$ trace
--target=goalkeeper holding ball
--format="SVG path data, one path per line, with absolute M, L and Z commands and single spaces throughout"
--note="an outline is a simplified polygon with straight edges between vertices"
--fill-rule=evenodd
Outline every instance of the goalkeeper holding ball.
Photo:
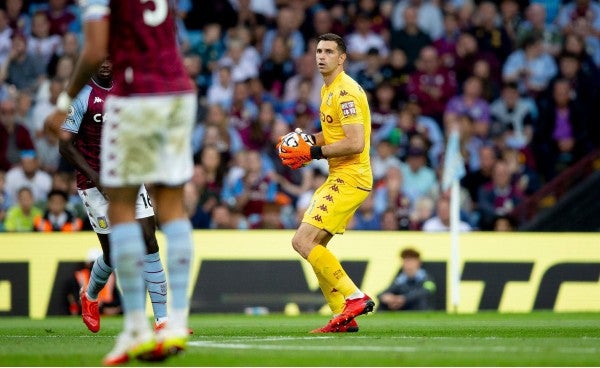
M 337 258 L 325 247 L 335 234 L 342 234 L 354 213 L 371 191 L 373 181 L 369 155 L 371 126 L 369 106 L 366 95 L 362 88 L 344 72 L 344 63 L 347 57 L 345 41 L 339 36 L 330 33 L 319 36 L 316 51 L 317 67 L 324 80 L 321 95 L 320 117 L 323 131 L 303 140 L 299 133 L 297 147 L 280 147 L 280 157 L 285 165 L 297 169 L 314 159 L 328 159 L 329 175 L 325 183 L 316 191 L 297 231 L 292 240 L 293 248 L 311 264 L 319 282 L 320 287 L 334 315 L 327 325 L 311 332 L 316 333 L 343 332 L 357 332 L 359 327 L 354 317 L 373 311 L 374 301 L 359 289 L 345 272 Z

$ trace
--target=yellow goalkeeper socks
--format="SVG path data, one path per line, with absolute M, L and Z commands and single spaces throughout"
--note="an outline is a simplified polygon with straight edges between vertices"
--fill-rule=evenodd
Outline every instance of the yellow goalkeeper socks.
M 317 245 L 312 249 L 307 258 L 308 261 L 316 271 L 317 275 L 320 273 L 322 278 L 331 286 L 344 296 L 344 298 L 359 290 L 343 269 L 340 263 L 337 259 L 328 249 L 321 245 Z
M 315 273 L 319 282 L 319 285 L 324 296 L 330 308 L 334 315 L 340 314 L 343 310 L 345 305 L 345 300 L 343 295 L 339 292 L 329 283 L 327 281 L 320 272 L 313 267 Z

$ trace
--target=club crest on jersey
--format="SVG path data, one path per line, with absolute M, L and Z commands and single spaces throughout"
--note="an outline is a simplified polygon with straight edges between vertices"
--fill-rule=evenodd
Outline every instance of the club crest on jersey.
M 330 92 L 326 101 L 327 106 L 331 106 L 332 98 L 333 98 L 333 94 L 334 93 Z
M 102 103 L 104 102 L 102 98 L 96 96 L 94 99 L 93 103 L 95 104 L 98 103 Z
M 354 101 L 346 101 L 348 102 L 343 102 L 340 104 L 342 111 L 344 117 L 353 116 L 357 114 L 355 105 Z
M 100 216 L 102 217 L 98 217 L 97 220 L 99 227 L 103 229 L 107 229 L 108 227 L 108 223 L 105 216 Z

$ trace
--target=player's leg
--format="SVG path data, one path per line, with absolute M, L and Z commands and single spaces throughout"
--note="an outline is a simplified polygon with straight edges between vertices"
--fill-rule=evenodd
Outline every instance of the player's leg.
M 144 257 L 143 272 L 144 281 L 149 294 L 153 310 L 155 327 L 165 323 L 167 319 L 167 285 L 165 272 L 160 258 L 157 239 L 155 233 L 156 225 L 154 216 L 137 219 L 141 225 L 146 246 L 146 253 Z
M 369 192 L 358 190 L 348 185 L 342 180 L 330 177 L 316 192 L 299 228 L 292 241 L 295 250 L 309 262 L 317 274 L 321 275 L 324 280 L 324 284 L 328 284 L 344 296 L 344 310 L 330 322 L 333 326 L 345 325 L 352 321 L 354 317 L 372 311 L 375 303 L 359 289 L 347 274 L 334 254 L 325 247 L 331 238 L 332 234 L 345 232 L 345 227 L 360 204 L 367 196 Z M 361 311 L 353 305 L 360 300 Z M 347 310 L 349 306 L 353 306 L 351 310 Z
M 107 217 L 108 203 L 106 199 L 97 188 L 91 188 L 78 191 L 80 197 L 85 205 L 86 211 L 91 225 L 98 237 L 103 253 L 104 254 L 95 260 L 91 270 L 88 284 L 85 289 L 80 290 L 80 298 L 82 309 L 82 320 L 91 332 L 98 332 L 100 328 L 100 316 L 97 298 L 99 293 L 106 284 L 113 270 L 111 266 L 110 257 L 110 249 L 109 242 L 110 224 Z
M 104 363 L 110 365 L 126 362 L 131 357 L 136 357 L 151 352 L 157 346 L 145 315 L 145 300 L 146 289 L 142 274 L 143 270 L 143 258 L 145 254 L 145 247 L 142 229 L 141 225 L 135 220 L 135 204 L 139 186 L 122 187 L 105 188 L 110 200 L 108 215 L 111 220 L 112 231 L 109 237 L 111 246 L 111 261 L 117 275 L 122 292 L 121 296 L 124 313 L 124 330 L 117 339 L 117 343 L 113 349 L 105 358 Z

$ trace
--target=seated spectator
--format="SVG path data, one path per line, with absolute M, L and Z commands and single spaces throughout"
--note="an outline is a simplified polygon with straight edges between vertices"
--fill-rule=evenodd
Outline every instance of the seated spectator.
M 588 131 L 586 124 L 588 118 L 585 114 L 585 110 L 580 101 L 571 98 L 572 90 L 569 81 L 562 79 L 555 82 L 553 86 L 553 97 L 547 101 L 541 101 L 539 123 L 536 128 L 532 144 L 534 149 L 538 168 L 546 180 L 549 180 L 582 157 L 590 150 Z
M 405 52 L 407 60 L 407 66 L 410 71 L 415 71 L 415 63 L 422 48 L 432 44 L 432 40 L 430 36 L 420 28 L 417 17 L 418 15 L 418 8 L 414 6 L 409 6 L 404 9 L 402 15 L 404 19 L 404 24 L 400 29 L 392 31 L 391 36 L 390 44 L 393 49 L 401 48 Z
M 511 173 L 508 164 L 504 161 L 499 160 L 495 164 L 492 176 L 492 181 L 480 188 L 478 196 L 478 201 L 480 217 L 480 221 L 479 226 L 481 230 L 492 230 L 494 221 L 497 216 L 510 214 L 522 201 L 522 195 L 512 181 Z
M 5 178 L 6 174 L 5 171 L 0 170 L 0 232 L 4 231 L 4 222 L 7 212 L 11 205 L 8 195 L 5 188 L 6 181 Z
M 6 188 L 9 195 L 13 199 L 15 199 L 20 188 L 26 186 L 30 188 L 33 194 L 34 202 L 45 202 L 47 198 L 47 194 L 51 191 L 52 179 L 48 173 L 40 169 L 39 161 L 34 151 L 21 151 L 21 164 L 14 167 L 7 172 L 6 177 L 7 184 Z
M 33 151 L 35 147 L 30 133 L 26 127 L 17 121 L 15 102 L 11 98 L 0 102 L 0 170 L 7 171 L 21 162 L 21 152 L 26 151 Z
M 270 55 L 260 64 L 259 76 L 264 85 L 265 89 L 278 98 L 283 97 L 285 84 L 295 73 L 295 65 L 293 60 L 290 56 L 290 51 L 283 36 L 276 36 L 273 41 Z
M 502 78 L 504 82 L 517 82 L 521 94 L 526 94 L 534 98 L 540 95 L 548 85 L 551 79 L 557 74 L 558 70 L 556 63 L 553 57 L 544 50 L 541 37 L 537 35 L 533 35 L 524 39 L 521 48 L 511 53 L 502 68 Z
M 561 31 L 566 35 L 576 34 L 585 41 L 585 47 L 588 51 L 594 60 L 596 65 L 600 65 L 600 5 L 597 1 L 587 0 L 573 0 L 568 2 L 564 3 L 559 12 L 556 22 Z
M 49 33 L 51 24 L 47 13 L 40 11 L 36 11 L 32 17 L 32 24 L 31 35 L 27 43 L 28 51 L 36 60 L 36 62 L 42 69 L 44 74 L 52 56 L 57 49 L 61 46 L 62 40 L 61 35 Z
M 561 32 L 555 24 L 546 22 L 547 18 L 547 12 L 545 6 L 540 3 L 531 3 L 525 11 L 526 19 L 517 29 L 517 43 L 521 43 L 526 37 L 529 37 L 533 34 L 537 34 L 542 35 L 544 51 L 548 52 L 551 55 L 556 56 L 560 52 L 562 40 Z
M 373 49 L 377 50 L 379 55 L 383 58 L 387 57 L 389 53 L 388 47 L 385 41 L 381 35 L 371 30 L 371 20 L 367 14 L 363 13 L 356 14 L 354 22 L 354 30 L 346 36 L 347 52 L 347 62 L 346 60 L 348 75 L 356 76 L 359 71 L 365 68 L 367 57 L 369 50 Z
M 437 208 L 435 216 L 425 221 L 423 225 L 422 230 L 426 232 L 441 232 L 450 230 L 450 202 L 449 198 L 443 196 L 438 199 L 437 204 Z M 461 220 L 458 227 L 461 232 L 471 231 L 471 226 L 467 223 Z
M 196 125 L 192 133 L 192 149 L 195 155 L 205 146 L 210 145 L 215 145 L 221 154 L 225 155 L 227 160 L 234 155 L 243 149 L 243 143 L 240 135 L 237 130 L 230 126 L 228 116 L 223 107 L 217 104 L 209 105 L 205 122 Z
M 503 232 L 508 232 L 517 230 L 517 222 L 513 216 L 509 215 L 501 215 L 496 217 L 494 221 L 494 231 Z
M 376 185 L 373 191 L 374 209 L 375 213 L 380 214 L 384 213 L 388 209 L 392 208 L 400 224 L 406 227 L 409 209 L 411 204 L 408 198 L 404 195 L 402 174 L 400 168 L 397 166 L 390 166 L 382 179 Z
M 52 231 L 67 232 L 78 231 L 82 229 L 83 225 L 83 221 L 79 218 L 76 217 L 66 208 L 68 203 L 68 193 L 57 189 L 49 191 L 47 198 L 47 209 L 43 214 L 39 215 L 34 218 L 34 226 L 36 231 L 45 232 L 54 232 Z
M 392 167 L 400 168 L 401 162 L 396 156 L 397 146 L 392 143 L 388 140 L 382 140 L 375 146 L 375 152 L 371 156 L 371 163 L 374 183 L 376 183 L 384 178 Z
M 490 120 L 490 108 L 488 102 L 482 98 L 483 87 L 480 79 L 474 76 L 468 78 L 463 85 L 463 93 L 453 97 L 449 100 L 444 113 L 444 125 L 447 132 L 449 120 L 453 120 L 462 115 L 469 115 L 474 121 L 475 134 L 483 138 L 487 138 L 489 132 Z
M 495 147 L 491 145 L 484 145 L 479 148 L 478 155 L 480 158 L 480 164 L 478 169 L 474 171 L 468 171 L 465 176 L 461 180 L 461 186 L 467 190 L 473 202 L 474 207 L 477 208 L 478 194 L 481 187 L 491 181 L 494 166 L 499 158 L 499 154 Z
M 435 209 L 435 203 L 433 199 L 429 196 L 423 196 L 418 199 L 409 213 L 409 217 L 408 218 L 409 222 L 408 226 L 408 230 L 417 231 L 421 231 L 424 223 L 434 215 Z
M 421 267 L 421 262 L 420 253 L 416 250 L 412 248 L 406 248 L 401 251 L 400 256 L 402 261 L 400 273 L 395 278 L 389 287 L 384 291 L 378 295 L 379 304 L 378 311 L 421 311 L 430 310 L 434 308 L 433 301 L 437 288 L 435 283 L 426 270 Z
M 533 130 L 534 116 L 537 115 L 537 108 L 534 101 L 529 98 L 520 96 L 518 90 L 517 84 L 513 82 L 505 84 L 502 89 L 501 96 L 491 104 L 490 108 L 492 123 L 491 134 L 497 138 L 503 146 L 507 146 L 512 148 L 521 149 L 525 147 L 530 143 L 533 136 Z
M 374 204 L 373 193 L 370 193 L 361 204 L 355 213 L 348 227 L 349 229 L 360 230 L 369 230 L 373 231 L 377 230 L 381 230 L 381 214 L 375 212 Z
M 211 215 L 211 222 L 210 229 L 223 229 L 246 230 L 250 229 L 250 225 L 244 215 L 239 211 L 235 209 L 230 208 L 225 204 L 219 204 L 213 208 Z
M 14 33 L 12 37 L 12 47 L 10 52 L 4 63 L 0 67 L 0 80 L 4 80 L 13 85 L 19 90 L 34 94 L 44 77 L 46 67 L 44 63 L 40 63 L 36 57 L 28 51 L 27 44 L 27 39 L 25 35 L 18 33 Z
M 443 114 L 445 110 L 448 100 L 456 94 L 457 87 L 454 73 L 442 66 L 436 49 L 432 46 L 422 48 L 417 63 L 417 71 L 410 74 L 407 90 L 409 100 L 417 102 L 421 108 L 423 114 L 433 118 L 442 126 Z
M 8 232 L 29 232 L 34 231 L 34 218 L 43 214 L 42 210 L 34 206 L 34 199 L 32 191 L 29 187 L 22 187 L 17 191 L 16 204 L 13 205 L 8 209 L 4 223 L 4 229 Z
M 398 104 L 398 97 L 394 88 L 388 80 L 384 80 L 377 84 L 377 85 L 370 108 L 371 112 L 371 146 L 375 146 L 379 142 L 387 138 L 396 125 L 396 116 L 398 112 L 397 106 Z
M 394 6 L 391 18 L 392 20 L 392 26 L 394 30 L 399 30 L 403 28 L 405 19 L 402 15 L 404 14 L 406 8 L 410 6 L 415 7 L 417 11 L 417 23 L 420 29 L 427 33 L 432 40 L 436 40 L 441 37 L 444 31 L 443 26 L 443 15 L 439 5 L 436 2 L 427 0 L 415 0 L 411 1 L 397 1 Z
M 319 106 L 320 102 L 320 93 L 323 82 L 322 78 L 316 67 L 315 56 L 311 54 L 306 53 L 296 60 L 296 67 L 295 65 L 296 74 L 287 80 L 284 88 L 283 103 L 285 103 L 296 100 L 300 91 L 300 85 L 305 80 L 310 81 L 310 88 L 308 94 L 308 99 L 313 106 Z
M 418 148 L 409 148 L 408 155 L 404 164 L 404 161 L 401 165 L 402 176 L 404 181 L 404 193 L 412 205 L 421 197 L 429 194 L 436 189 L 437 182 L 434 170 L 426 165 L 427 160 L 426 155 L 426 151 Z

